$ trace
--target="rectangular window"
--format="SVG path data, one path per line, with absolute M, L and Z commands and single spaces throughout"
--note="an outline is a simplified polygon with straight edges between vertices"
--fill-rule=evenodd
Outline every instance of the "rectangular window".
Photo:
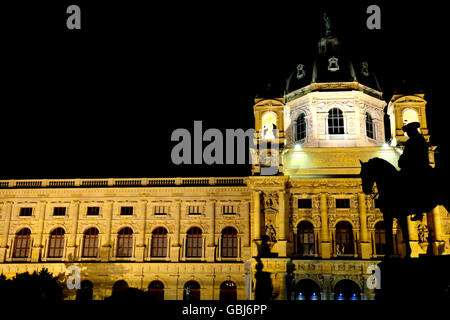
M 236 213 L 235 207 L 232 205 L 224 205 L 223 208 L 223 214 L 226 215 L 235 215 Z
M 189 215 L 199 215 L 201 214 L 200 209 L 200 207 L 198 206 L 188 206 L 188 211 Z
M 153 234 L 151 242 L 151 256 L 154 257 L 166 257 L 167 255 L 167 234 Z
M 188 235 L 186 239 L 186 257 L 191 258 L 198 258 L 202 257 L 202 235 L 200 234 L 196 234 L 194 235 Z
M 312 199 L 298 199 L 298 208 L 307 209 L 313 208 L 312 207 Z
M 350 208 L 350 199 L 336 199 L 336 208 Z
M 99 214 L 99 209 L 101 208 L 97 207 L 88 207 L 87 210 L 87 215 L 92 216 L 98 216 Z
M 166 206 L 156 206 L 155 209 L 154 214 L 157 215 L 167 215 L 168 209 L 168 207 Z
M 21 210 L 20 211 L 19 215 L 22 216 L 31 216 L 32 214 L 32 209 L 34 208 L 28 207 L 23 207 L 19 209 Z
M 66 207 L 54 207 L 53 214 L 55 216 L 65 216 L 66 212 Z
M 133 215 L 133 207 L 131 206 L 124 206 L 120 208 L 122 209 L 121 210 L 120 215 Z

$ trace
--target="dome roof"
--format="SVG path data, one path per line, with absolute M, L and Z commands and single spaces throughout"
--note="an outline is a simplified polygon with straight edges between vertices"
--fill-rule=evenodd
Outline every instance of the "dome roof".
M 331 26 L 325 15 L 326 27 L 326 34 L 318 42 L 318 53 L 313 63 L 299 63 L 296 68 L 290 75 L 286 81 L 285 93 L 288 94 L 313 83 L 352 82 L 357 82 L 363 85 L 381 92 L 376 76 L 373 74 L 371 69 L 367 60 L 361 59 L 351 59 L 349 55 L 343 50 L 342 42 L 335 36 L 331 33 Z

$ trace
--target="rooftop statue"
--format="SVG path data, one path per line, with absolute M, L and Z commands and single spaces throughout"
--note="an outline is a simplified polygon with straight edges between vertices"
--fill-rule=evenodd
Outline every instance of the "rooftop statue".
M 331 26 L 332 28 L 331 22 L 329 18 L 326 13 L 324 13 L 323 17 L 324 19 L 326 32 L 325 33 L 326 37 L 327 36 L 331 35 Z

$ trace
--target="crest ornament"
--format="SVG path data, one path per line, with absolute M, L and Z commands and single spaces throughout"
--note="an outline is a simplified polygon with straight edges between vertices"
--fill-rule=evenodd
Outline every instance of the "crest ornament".
M 332 72 L 338 71 L 340 69 L 338 63 L 338 58 L 334 57 L 332 57 L 328 59 L 329 64 L 328 66 L 328 70 Z
M 365 76 L 369 76 L 368 63 L 366 62 L 362 62 L 361 73 Z
M 297 71 L 296 78 L 299 80 L 305 77 L 305 73 L 304 66 L 303 64 L 299 64 L 297 67 Z

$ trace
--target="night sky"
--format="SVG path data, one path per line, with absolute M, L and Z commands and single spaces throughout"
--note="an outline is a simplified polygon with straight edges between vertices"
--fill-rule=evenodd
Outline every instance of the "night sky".
M 428 119 L 433 144 L 440 147 L 440 165 L 445 168 L 450 159 L 450 144 L 447 140 L 449 106 L 445 98 L 450 88 L 448 79 L 450 60 L 447 55 L 449 38 L 445 9 L 427 2 L 405 2 L 401 5 L 374 1 L 334 1 L 333 5 L 306 6 L 302 0 L 294 6 L 288 2 L 274 1 L 268 5 L 255 4 L 243 7 L 242 2 L 217 1 L 201 4 L 191 1 L 179 3 L 165 1 L 163 5 L 140 1 L 19 1 L 1 7 L 2 57 L 1 114 L 2 132 L 0 178 L 148 177 L 201 176 L 244 176 L 250 174 L 250 165 L 203 166 L 199 165 L 179 166 L 171 164 L 170 153 L 175 143 L 170 141 L 171 133 L 177 128 L 185 128 L 193 132 L 193 120 L 202 120 L 204 129 L 249 128 L 254 127 L 253 108 L 254 98 L 267 83 L 279 84 L 301 63 L 310 63 L 316 53 L 318 39 L 324 34 L 323 11 L 328 12 L 336 34 L 343 41 L 346 51 L 355 56 L 366 56 L 381 85 L 387 102 L 404 79 L 410 88 L 422 88 L 428 103 Z M 66 7 L 71 4 L 80 4 L 82 15 L 82 30 L 66 29 Z M 366 7 L 377 3 L 381 9 L 381 30 L 368 30 Z

